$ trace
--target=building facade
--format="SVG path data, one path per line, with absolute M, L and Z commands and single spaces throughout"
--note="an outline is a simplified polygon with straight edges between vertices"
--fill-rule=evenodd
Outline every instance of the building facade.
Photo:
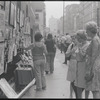
M 30 3 L 33 11 L 35 14 L 35 24 L 37 28 L 36 27 L 36 31 L 40 31 L 44 37 L 46 25 L 46 15 L 45 6 L 44 2 L 40 1 L 42 2 L 34 2 L 36 1 L 32 2 L 32 0 Z
M 51 18 L 49 20 L 49 24 L 50 32 L 51 32 L 53 36 L 57 35 L 58 29 L 58 19 L 53 17 L 52 15 Z

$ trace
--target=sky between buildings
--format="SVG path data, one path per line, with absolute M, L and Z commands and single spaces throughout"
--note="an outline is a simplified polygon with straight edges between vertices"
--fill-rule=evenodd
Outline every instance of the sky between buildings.
M 52 16 L 56 18 L 61 18 L 59 17 L 63 16 L 63 2 L 65 2 L 65 6 L 68 5 L 73 4 L 77 4 L 75 3 L 79 4 L 81 2 L 77 1 L 45 1 L 46 9 L 46 24 L 47 28 L 49 25 L 48 21 L 49 23 L 49 18 Z

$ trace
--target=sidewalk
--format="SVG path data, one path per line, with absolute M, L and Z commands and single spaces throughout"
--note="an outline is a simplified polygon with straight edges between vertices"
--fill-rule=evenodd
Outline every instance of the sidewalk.
M 70 92 L 69 87 L 70 89 L 70 85 L 69 81 L 66 80 L 67 73 L 68 67 L 67 65 L 61 63 L 65 62 L 64 61 L 64 54 L 60 53 L 60 52 L 58 49 L 57 51 L 54 64 L 54 72 L 55 73 L 46 75 L 46 78 L 47 88 L 48 89 L 37 92 L 33 89 L 35 89 L 35 86 L 33 86 L 24 94 L 22 98 L 69 98 L 69 94 Z M 83 99 L 84 97 L 84 91 L 83 93 Z M 88 98 L 92 97 L 90 92 L 90 97 Z M 74 97 L 75 99 L 75 96 Z
M 46 75 L 46 77 L 47 89 L 40 92 L 37 92 L 33 89 L 35 89 L 35 86 L 32 86 L 25 94 L 22 98 L 68 98 L 69 96 L 69 83 L 70 82 L 66 81 L 67 70 L 67 66 L 63 64 L 62 64 L 64 60 L 64 54 L 60 54 L 60 52 L 58 49 L 56 55 L 55 59 L 54 68 L 54 72 L 55 73 Z

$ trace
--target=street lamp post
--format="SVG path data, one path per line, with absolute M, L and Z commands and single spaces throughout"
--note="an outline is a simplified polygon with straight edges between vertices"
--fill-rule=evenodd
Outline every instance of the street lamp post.
M 63 0 L 63 35 L 64 33 L 64 14 L 65 2 Z

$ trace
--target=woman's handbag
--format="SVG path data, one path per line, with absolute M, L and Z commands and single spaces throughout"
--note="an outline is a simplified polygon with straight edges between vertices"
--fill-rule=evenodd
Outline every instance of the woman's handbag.
M 71 58 L 71 54 L 68 58 L 67 56 L 67 60 L 70 60 Z M 73 45 L 72 43 L 70 50 L 72 50 L 73 46 Z
M 90 73 L 86 74 L 85 77 L 86 82 L 88 82 L 92 81 L 92 80 L 94 76 L 94 74 L 91 67 Z

